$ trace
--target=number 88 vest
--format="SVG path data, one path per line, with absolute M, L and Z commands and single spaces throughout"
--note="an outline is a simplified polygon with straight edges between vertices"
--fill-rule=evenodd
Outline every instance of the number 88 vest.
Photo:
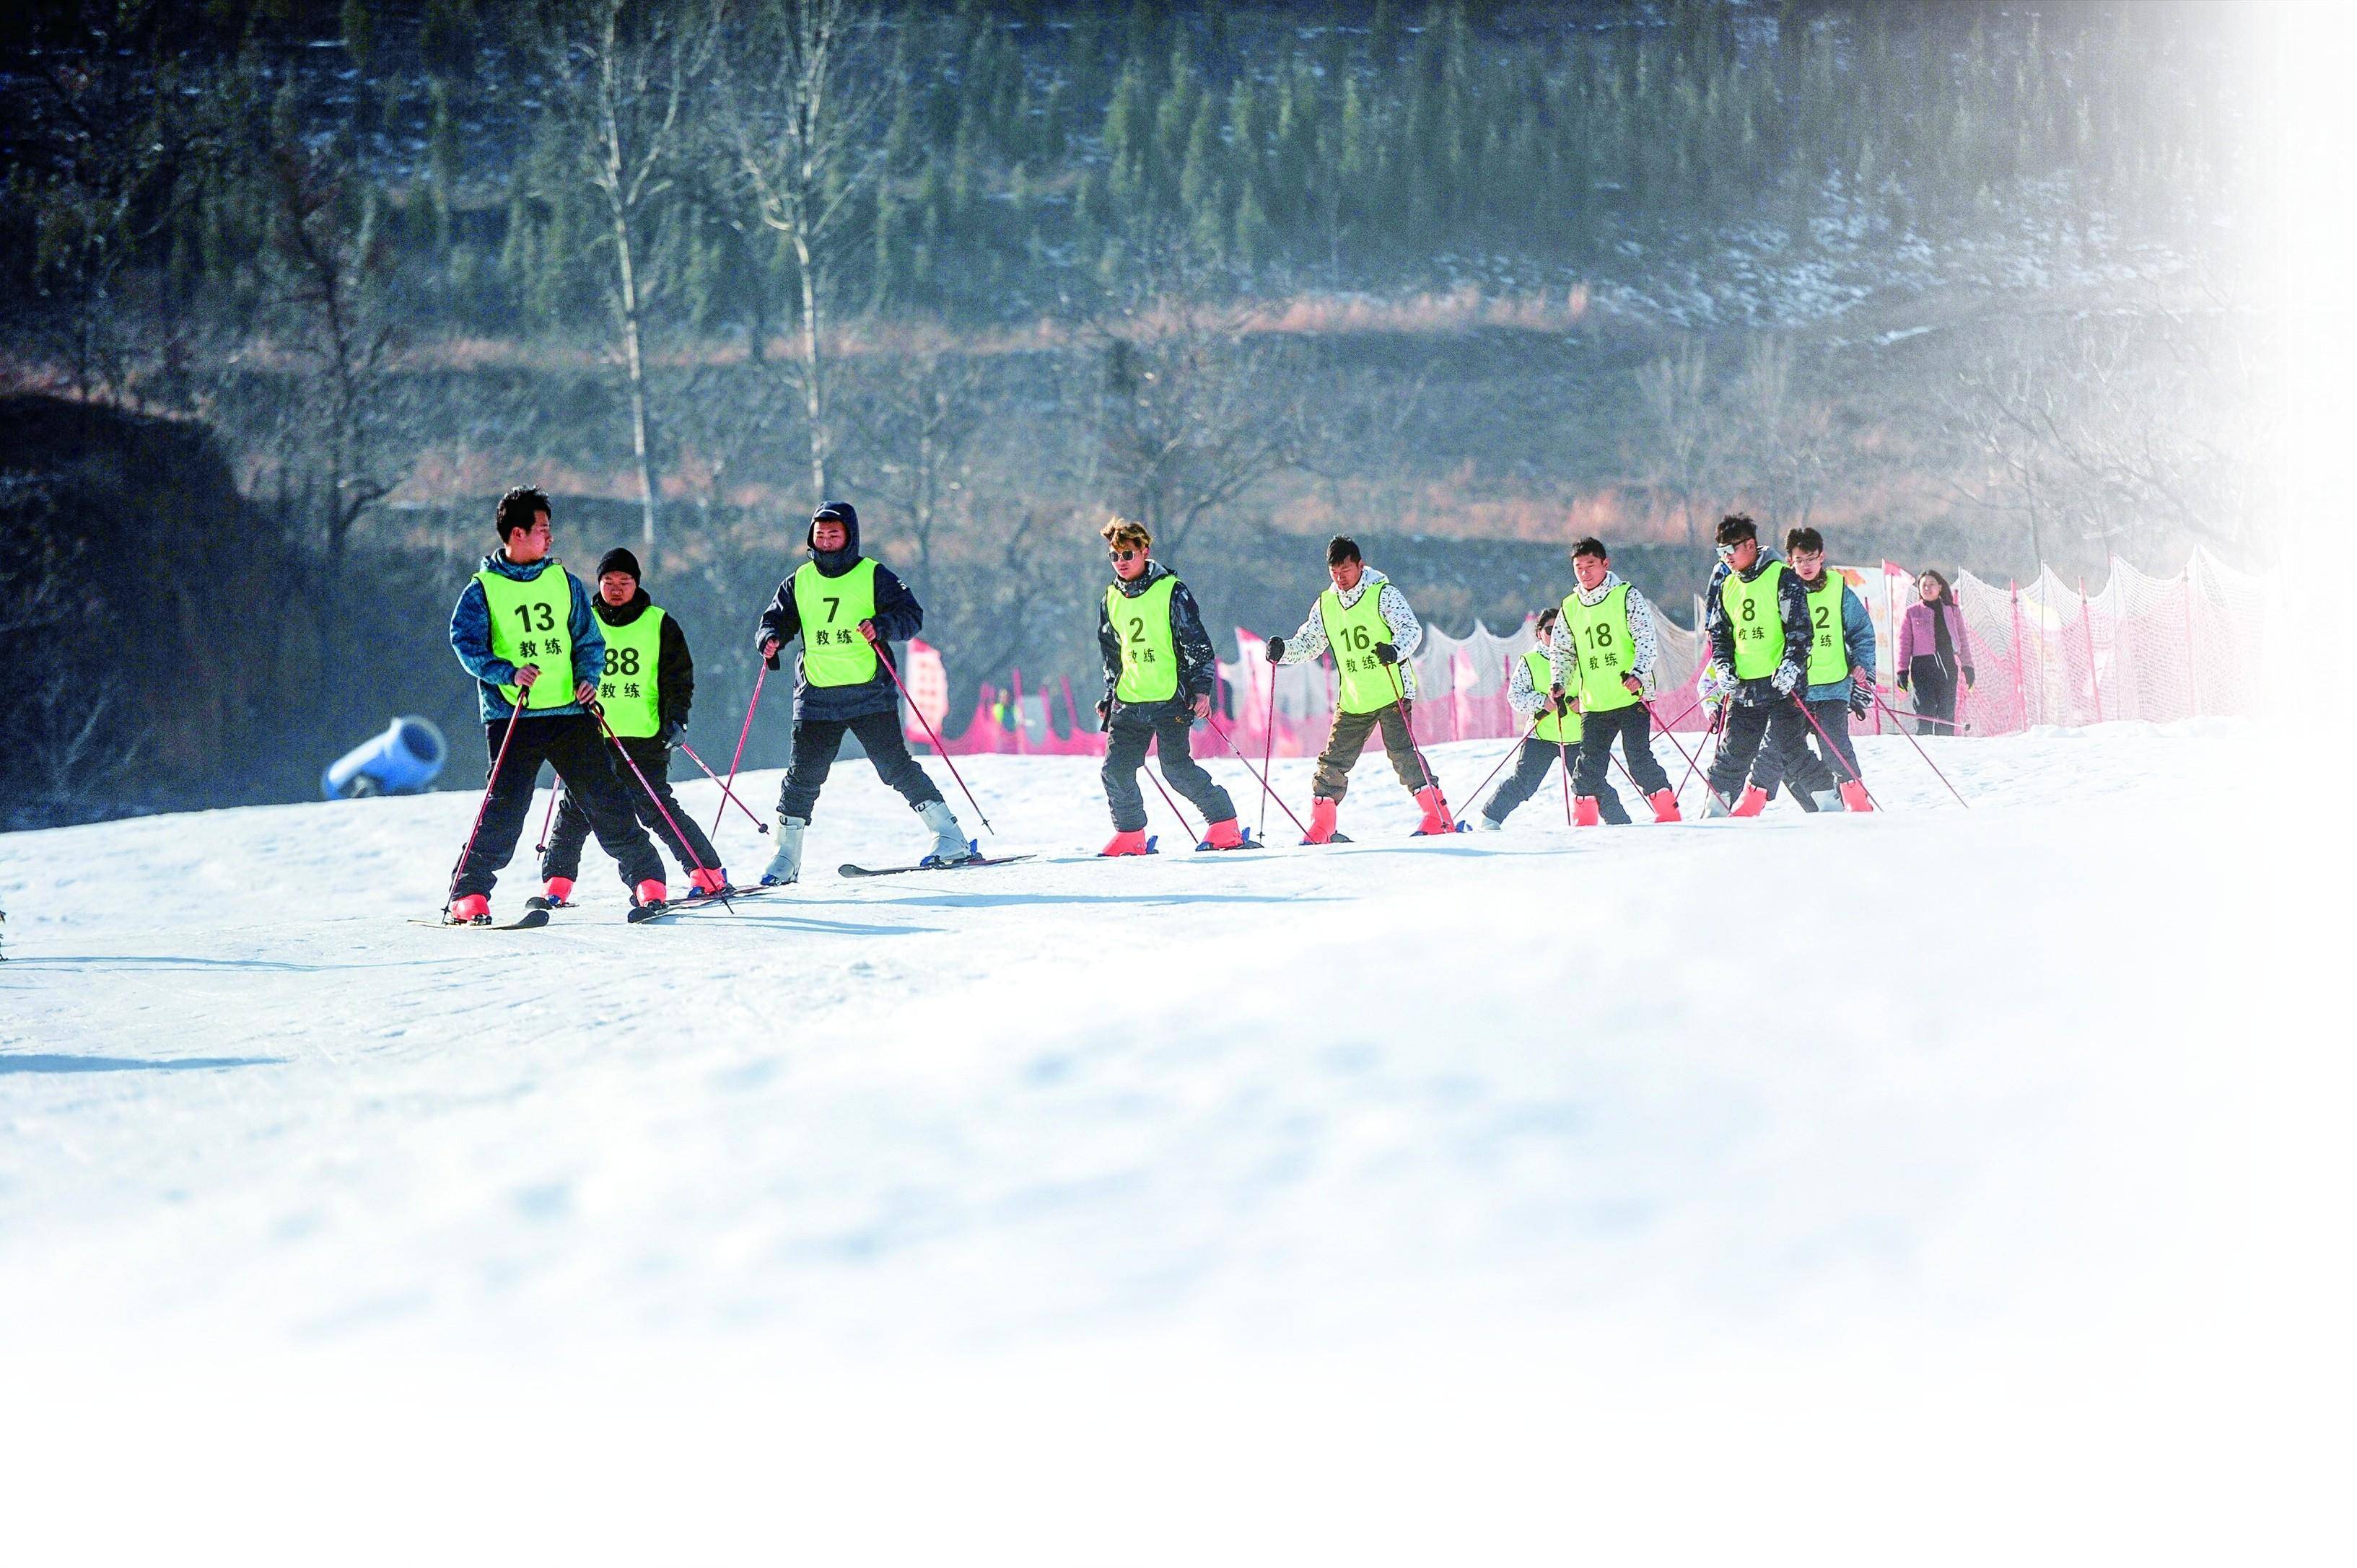
M 651 605 L 626 626 L 604 626 L 606 654 L 599 691 L 600 705 L 614 734 L 622 739 L 652 737 L 661 727 L 658 673 L 663 610 Z

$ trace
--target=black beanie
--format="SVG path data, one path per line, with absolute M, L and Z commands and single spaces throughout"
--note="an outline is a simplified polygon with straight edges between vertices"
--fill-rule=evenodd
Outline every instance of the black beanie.
M 641 576 L 640 564 L 632 552 L 623 547 L 616 547 L 608 551 L 599 559 L 596 575 L 600 577 L 610 573 L 619 572 L 626 574 L 636 583 Z

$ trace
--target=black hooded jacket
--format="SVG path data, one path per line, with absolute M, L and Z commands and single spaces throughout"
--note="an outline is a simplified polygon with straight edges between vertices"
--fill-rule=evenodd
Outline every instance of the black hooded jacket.
M 1217 677 L 1217 656 L 1201 619 L 1199 606 L 1182 581 L 1174 585 L 1169 604 L 1174 646 L 1178 663 L 1178 691 L 1173 698 L 1159 703 L 1123 704 L 1123 712 L 1167 711 L 1190 704 L 1196 696 L 1215 694 Z M 1121 644 L 1109 618 L 1104 598 L 1100 596 L 1097 634 L 1105 673 L 1104 699 L 1113 701 L 1121 671 Z M 1126 583 L 1116 577 L 1113 585 L 1125 596 L 1133 598 L 1172 574 L 1158 563 L 1149 562 L 1146 571 Z
M 897 575 L 879 562 L 876 566 L 874 626 L 880 643 L 879 667 L 870 681 L 851 686 L 811 687 L 799 655 L 795 666 L 794 718 L 843 721 L 896 709 L 899 696 L 893 674 L 882 665 L 898 666 L 890 645 L 914 637 L 922 626 L 922 607 Z M 859 523 L 855 510 L 846 503 L 832 503 L 825 509 L 846 526 L 846 542 L 840 551 L 819 553 L 813 542 L 814 520 L 804 542 L 822 577 L 841 577 L 861 560 Z M 755 640 L 757 650 L 773 638 L 782 646 L 800 637 L 802 627 L 789 575 L 759 620 Z
M 677 617 L 666 612 L 660 629 L 657 667 L 658 714 L 663 735 L 673 738 L 686 728 L 693 702 L 694 677 L 692 654 Z M 630 626 L 652 606 L 651 597 L 641 586 L 629 602 L 619 608 L 608 605 L 600 595 L 593 591 L 589 596 L 593 611 L 604 626 Z

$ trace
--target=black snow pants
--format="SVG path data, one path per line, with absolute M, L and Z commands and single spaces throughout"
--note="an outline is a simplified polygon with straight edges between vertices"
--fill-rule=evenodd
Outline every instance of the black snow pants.
M 1958 678 L 1934 656 L 1918 655 L 1910 660 L 1909 671 L 1918 721 L 1918 735 L 1953 735 Z
M 600 737 L 617 782 L 642 826 L 669 848 L 683 872 L 719 867 L 719 858 L 706 835 L 676 798 L 667 776 L 671 749 L 651 737 L 628 737 L 620 743 L 645 779 L 646 786 Z M 554 827 L 541 867 L 542 877 L 576 877 L 583 846 L 591 828 L 589 816 L 568 783 L 561 793 Z
M 1482 815 L 1491 822 L 1500 823 L 1534 794 L 1566 749 L 1534 736 L 1523 740 L 1513 767 L 1494 789 L 1489 800 L 1480 808 Z M 1602 822 L 1611 824 L 1627 824 L 1631 820 L 1624 805 L 1608 779 L 1597 792 L 1580 789 L 1579 793 L 1597 793 Z M 1576 768 L 1579 751 L 1570 747 L 1571 761 Z
M 1619 738 L 1628 771 L 1640 791 L 1648 798 L 1671 787 L 1668 776 L 1652 752 L 1652 714 L 1641 701 L 1621 708 L 1583 716 L 1583 740 L 1577 751 L 1578 765 L 1573 786 L 1577 794 L 1601 797 L 1608 794 L 1611 742 Z
M 856 736 L 883 782 L 901 794 L 914 810 L 944 798 L 909 752 L 901 732 L 898 707 L 845 720 L 802 718 L 794 725 L 791 764 L 780 793 L 779 815 L 810 822 L 816 800 L 830 773 L 846 732 Z
M 1147 826 L 1147 816 L 1137 777 L 1150 743 L 1159 758 L 1162 776 L 1171 788 L 1203 814 L 1207 823 L 1228 821 L 1236 816 L 1231 795 L 1190 756 L 1191 711 L 1157 704 L 1135 708 L 1116 708 L 1107 733 L 1107 752 L 1101 774 L 1115 832 L 1136 832 Z
M 488 895 L 514 853 L 535 795 L 542 764 L 552 766 L 569 796 L 576 796 L 603 850 L 615 861 L 627 888 L 664 877 L 662 859 L 620 789 L 607 744 L 594 716 L 582 713 L 492 721 L 486 725 L 490 757 L 498 757 L 511 721 L 519 725 L 485 805 L 479 832 L 461 867 L 453 896 Z
M 1709 787 L 1731 806 L 1746 779 L 1764 789 L 1780 782 L 1797 791 L 1831 789 L 1833 778 L 1808 746 L 1809 725 L 1798 703 L 1790 696 L 1770 695 L 1766 702 L 1750 704 L 1729 699 L 1718 750 L 1709 771 Z

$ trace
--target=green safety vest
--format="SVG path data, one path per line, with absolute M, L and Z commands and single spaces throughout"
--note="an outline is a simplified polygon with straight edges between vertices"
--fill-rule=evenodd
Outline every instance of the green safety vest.
M 1770 676 L 1782 661 L 1785 650 L 1778 589 L 1786 568 L 1782 561 L 1775 561 L 1748 584 L 1738 572 L 1729 571 L 1720 592 L 1735 643 L 1735 675 L 1741 681 Z
M 492 656 L 518 666 L 534 665 L 543 672 L 526 694 L 511 683 L 499 687 L 503 697 L 512 705 L 520 705 L 528 712 L 574 704 L 576 684 L 569 627 L 572 600 L 572 578 L 553 556 L 541 572 L 530 580 L 518 580 L 487 569 L 474 575 L 487 599 Z
M 1634 644 L 1628 609 L 1628 585 L 1623 581 L 1593 607 L 1581 603 L 1576 591 L 1564 598 L 1560 612 L 1576 645 L 1577 694 L 1585 712 L 1606 713 L 1631 706 L 1642 699 L 1623 686 L 1621 678 L 1633 671 Z
M 1828 567 L 1820 587 L 1807 594 L 1813 637 L 1805 673 L 1806 686 L 1830 685 L 1846 679 L 1849 671 L 1843 612 L 1846 585 L 1840 575 Z
M 605 658 L 599 690 L 599 702 L 613 734 L 621 738 L 645 738 L 656 735 L 661 727 L 658 680 L 662 627 L 665 612 L 651 605 L 627 626 L 604 625 Z
M 802 662 L 807 682 L 815 688 L 862 685 L 877 677 L 879 658 L 859 629 L 859 623 L 875 616 L 877 563 L 865 557 L 841 576 L 827 579 L 813 562 L 797 568 L 791 580 L 803 645 Z
M 1106 614 L 1120 644 L 1121 670 L 1115 691 L 1116 698 L 1124 703 L 1163 703 L 1178 693 L 1178 671 L 1169 607 L 1178 579 L 1166 575 L 1133 598 L 1124 595 L 1118 583 L 1107 587 Z
M 1340 706 L 1344 713 L 1358 714 L 1381 712 L 1401 697 L 1405 687 L 1372 652 L 1378 643 L 1393 640 L 1392 629 L 1380 612 L 1380 584 L 1362 581 L 1361 593 L 1354 606 L 1343 607 L 1338 590 L 1329 587 L 1319 595 L 1318 606 L 1322 625 L 1340 673 Z
M 1584 727 L 1580 714 L 1573 712 L 1559 718 L 1543 710 L 1532 733 L 1537 739 L 1549 744 L 1577 745 L 1583 740 Z M 1552 656 L 1547 649 L 1540 648 L 1523 656 L 1534 686 L 1543 696 L 1550 693 L 1552 684 Z

